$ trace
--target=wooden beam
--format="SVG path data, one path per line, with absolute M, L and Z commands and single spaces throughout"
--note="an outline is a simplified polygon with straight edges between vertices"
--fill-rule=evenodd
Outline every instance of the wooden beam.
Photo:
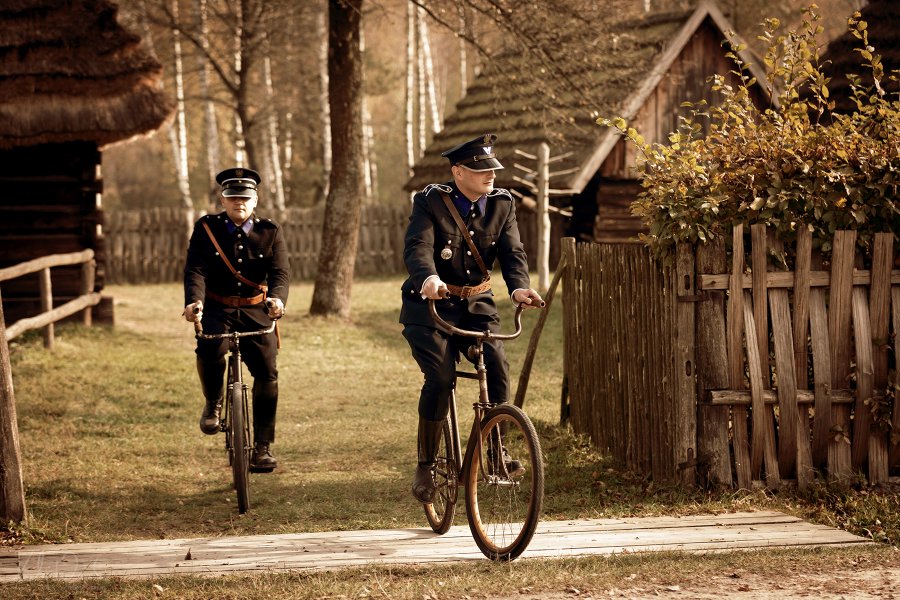
M 731 274 L 698 274 L 698 288 L 703 291 L 710 290 L 722 290 L 729 289 L 731 284 Z M 766 288 L 792 288 L 794 284 L 794 275 L 790 272 L 770 272 L 765 275 Z M 829 287 L 831 283 L 831 274 L 826 271 L 810 271 L 809 276 L 809 287 Z M 866 286 L 870 285 L 872 281 L 871 270 L 854 269 L 852 273 L 852 285 L 857 286 L 861 285 Z M 744 274 L 741 279 L 741 288 L 752 289 L 752 276 Z M 892 285 L 900 284 L 900 270 L 891 270 L 890 281 Z
M 30 318 L 21 319 L 16 322 L 6 330 L 6 341 L 11 340 L 28 330 L 42 327 L 48 324 L 62 319 L 85 309 L 86 307 L 95 305 L 99 303 L 101 297 L 100 293 L 95 292 L 85 296 L 81 296 L 66 303 L 52 310 Z
M 5 523 L 13 522 L 19 523 L 26 521 L 26 515 L 24 490 L 14 391 L 2 305 L 0 300 L 0 522 Z
M 94 249 L 87 249 L 80 252 L 50 255 L 24 262 L 13 266 L 0 269 L 0 282 L 40 271 L 47 268 L 80 264 L 86 261 L 94 258 Z

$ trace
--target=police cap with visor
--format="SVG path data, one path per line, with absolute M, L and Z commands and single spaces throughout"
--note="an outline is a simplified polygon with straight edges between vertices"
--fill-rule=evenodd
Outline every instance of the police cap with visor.
M 259 173 L 251 169 L 239 167 L 224 170 L 216 175 L 216 181 L 221 187 L 221 195 L 225 198 L 257 198 L 257 188 L 261 180 Z
M 442 153 L 441 156 L 447 158 L 453 167 L 458 165 L 477 172 L 495 170 L 504 168 L 493 151 L 493 146 L 498 136 L 488 133 L 458 145 Z

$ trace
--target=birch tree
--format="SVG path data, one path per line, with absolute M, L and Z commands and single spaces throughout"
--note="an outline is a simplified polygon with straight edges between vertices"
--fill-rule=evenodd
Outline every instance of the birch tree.
M 413 177 L 413 167 L 417 157 L 415 149 L 414 127 L 415 85 L 415 58 L 416 54 L 415 21 L 416 8 L 409 2 L 407 9 L 406 77 L 405 90 L 405 139 L 407 162 L 407 172 L 409 177 Z
M 207 0 L 198 0 L 198 21 L 199 39 L 203 52 L 198 54 L 200 91 L 204 106 L 203 117 L 206 145 L 206 155 L 208 171 L 208 199 L 211 213 L 216 208 L 218 196 L 218 187 L 215 182 L 215 177 L 220 170 L 218 125 L 210 85 L 210 66 L 206 57 L 210 52 L 209 31 L 207 9 Z
M 320 41 L 319 50 L 319 66 L 321 91 L 320 95 L 321 121 L 323 125 L 322 155 L 323 175 L 323 198 L 327 198 L 330 191 L 330 178 L 332 167 L 332 153 L 331 118 L 329 96 L 329 34 L 326 21 L 328 8 L 317 15 L 316 20 L 317 37 Z
M 420 28 L 419 32 L 421 45 L 424 76 L 427 95 L 428 105 L 430 112 L 431 128 L 432 134 L 438 133 L 442 127 L 442 118 L 438 109 L 435 87 L 435 83 L 434 70 L 429 37 L 428 27 L 424 12 L 420 8 Z
M 368 109 L 365 76 L 365 70 L 362 71 L 361 124 L 363 139 L 363 154 L 364 202 L 370 204 L 373 199 L 373 190 L 375 186 L 374 176 L 375 168 L 374 144 L 372 137 L 371 116 Z M 363 61 L 365 56 L 365 40 L 364 29 L 360 30 L 360 54 Z
M 285 200 L 283 176 L 278 139 L 277 112 L 271 65 L 271 48 L 267 42 L 266 47 L 266 54 L 264 58 L 264 76 L 267 100 L 268 122 L 268 147 L 269 161 L 274 187 L 275 210 L 281 215 L 285 209 Z
M 173 39 L 176 98 L 176 121 L 177 125 L 176 158 L 176 169 L 178 186 L 183 206 L 189 213 L 188 220 L 193 221 L 193 203 L 190 191 L 186 123 L 183 66 L 180 31 L 177 26 L 172 29 Z M 177 24 L 179 15 L 178 0 L 172 0 L 171 5 L 173 19 Z
M 360 52 L 361 13 L 363 0 L 329 0 L 329 59 L 328 64 L 333 158 L 329 192 L 326 201 L 322 240 L 310 313 L 314 315 L 331 315 L 347 318 L 350 313 L 350 302 L 361 212 L 363 148 L 361 125 L 362 63 Z

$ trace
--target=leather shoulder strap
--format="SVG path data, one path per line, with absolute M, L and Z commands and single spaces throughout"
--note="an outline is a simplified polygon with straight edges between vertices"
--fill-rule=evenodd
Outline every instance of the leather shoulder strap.
M 232 265 L 223 251 L 214 235 L 205 220 L 202 224 L 207 234 L 222 260 L 231 273 L 241 282 L 249 285 L 263 293 L 267 292 L 267 286 L 253 282 L 240 275 Z
M 472 255 L 483 274 L 483 281 L 490 279 L 490 275 L 473 241 L 470 236 L 467 228 L 448 194 L 441 189 L 439 193 L 467 243 Z

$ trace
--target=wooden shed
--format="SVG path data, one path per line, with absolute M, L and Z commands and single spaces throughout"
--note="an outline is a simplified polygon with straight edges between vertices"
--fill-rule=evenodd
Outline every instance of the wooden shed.
M 546 91 L 523 83 L 521 72 L 533 68 L 525 55 L 489 63 L 458 104 L 417 165 L 406 189 L 420 189 L 431 182 L 449 180 L 448 164 L 440 155 L 441 151 L 488 131 L 498 134 L 497 152 L 506 169 L 497 172 L 496 186 L 526 190 L 514 177 L 523 175 L 511 165 L 525 161 L 514 154 L 514 148 L 535 155 L 541 141 L 550 145 L 551 157 L 566 157 L 553 164 L 552 171 L 568 174 L 551 180 L 551 187 L 565 192 L 552 198 L 552 204 L 572 207 L 573 216 L 568 224 L 556 215 L 551 245 L 551 265 L 559 254 L 558 241 L 563 233 L 585 241 L 632 241 L 645 227 L 629 210 L 641 187 L 634 173 L 634 149 L 613 130 L 596 125 L 597 117 L 624 117 L 650 142 L 666 142 L 668 134 L 677 128 L 679 115 L 688 114 L 681 106 L 684 101 L 714 100 L 706 80 L 714 74 L 726 75 L 735 68 L 722 43 L 733 28 L 713 1 L 703 0 L 688 9 L 642 13 L 638 2 L 624 3 L 622 10 L 603 10 L 604 30 L 585 48 L 585 38 L 560 39 L 549 57 L 565 78 L 588 92 L 587 97 L 561 92 L 548 108 Z M 520 209 L 520 221 L 524 229 L 534 228 L 534 218 Z M 758 86 L 754 95 L 758 102 L 769 96 Z M 752 67 L 760 82 L 766 80 L 757 66 Z M 527 246 L 530 235 L 522 233 Z M 755 59 L 743 56 L 749 64 Z
M 104 0 L 4 0 L 0 5 L 0 211 L 0 268 L 47 255 L 94 249 L 97 262 L 95 292 L 103 290 L 105 262 L 103 230 L 101 159 L 103 146 L 157 129 L 172 111 L 172 102 L 162 93 L 162 65 L 142 47 L 140 37 L 122 28 L 117 21 L 117 6 Z M 24 276 L 2 284 L 3 309 L 7 323 L 39 312 L 37 276 Z M 52 270 L 52 284 L 56 304 L 80 295 L 80 269 L 62 267 Z M 107 299 L 95 310 L 99 320 L 112 320 L 111 300 Z

